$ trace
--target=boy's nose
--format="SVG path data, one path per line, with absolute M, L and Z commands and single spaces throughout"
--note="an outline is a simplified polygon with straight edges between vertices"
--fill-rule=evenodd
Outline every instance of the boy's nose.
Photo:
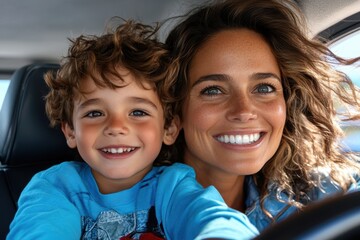
M 108 123 L 107 127 L 105 129 L 105 134 L 110 136 L 125 135 L 129 132 L 129 128 L 127 123 L 126 120 L 117 118 L 118 119 L 111 119 Z

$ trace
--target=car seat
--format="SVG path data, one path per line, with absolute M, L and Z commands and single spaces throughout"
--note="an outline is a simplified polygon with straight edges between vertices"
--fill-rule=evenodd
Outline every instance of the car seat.
M 52 128 L 45 113 L 45 107 L 44 96 L 48 93 L 48 88 L 43 78 L 44 73 L 50 70 L 56 71 L 60 66 L 56 64 L 32 64 L 19 68 L 13 75 L 0 112 L 0 222 L 0 239 L 5 239 L 9 230 L 9 226 L 17 209 L 17 201 L 21 192 L 34 174 L 55 164 L 68 160 L 73 160 L 77 157 L 77 152 L 68 147 L 60 128 Z

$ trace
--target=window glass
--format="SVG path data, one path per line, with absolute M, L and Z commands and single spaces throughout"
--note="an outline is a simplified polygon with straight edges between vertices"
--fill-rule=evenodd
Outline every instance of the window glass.
M 10 83 L 10 80 L 0 80 L 0 109 L 1 109 L 4 98 L 7 90 Z
M 352 33 L 330 44 L 330 48 L 333 52 L 341 57 L 346 58 L 351 58 L 360 56 L 360 47 L 358 47 L 360 42 L 360 30 Z M 356 121 L 346 122 L 342 122 L 342 127 L 345 132 L 345 137 L 343 140 L 344 145 L 354 151 L 360 152 L 360 121 Z M 336 65 L 335 68 L 336 68 L 347 74 L 354 84 L 360 87 L 360 63 L 350 66 L 340 66 Z M 339 111 L 341 111 L 341 106 L 339 106 Z
M 347 36 L 336 41 L 330 45 L 330 49 L 335 53 L 340 56 L 346 58 L 352 58 L 360 56 L 360 47 L 358 47 L 358 46 L 360 42 L 360 30 L 348 35 Z M 355 64 L 357 65 L 347 66 L 336 66 L 338 69 L 346 73 L 356 85 L 360 87 L 360 68 L 359 64 Z

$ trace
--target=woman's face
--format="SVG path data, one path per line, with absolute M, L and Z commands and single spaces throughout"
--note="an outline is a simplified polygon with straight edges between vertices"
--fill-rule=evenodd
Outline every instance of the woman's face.
M 218 171 L 236 175 L 247 175 L 257 173 L 274 154 L 278 148 L 281 140 L 286 116 L 286 109 L 279 67 L 270 47 L 259 34 L 253 31 L 244 29 L 222 31 L 214 35 L 204 43 L 194 57 L 190 65 L 189 71 L 190 89 L 182 110 L 183 114 L 182 125 L 185 135 L 187 147 L 185 151 L 185 162 L 201 172 Z

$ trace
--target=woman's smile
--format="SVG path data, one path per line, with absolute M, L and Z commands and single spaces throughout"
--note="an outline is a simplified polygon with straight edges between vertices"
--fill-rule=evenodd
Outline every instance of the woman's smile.
M 260 133 L 254 133 L 252 134 L 246 134 L 240 135 L 242 134 L 230 135 L 222 135 L 216 136 L 216 138 L 219 142 L 228 144 L 239 145 L 248 145 L 257 142 L 260 138 Z

